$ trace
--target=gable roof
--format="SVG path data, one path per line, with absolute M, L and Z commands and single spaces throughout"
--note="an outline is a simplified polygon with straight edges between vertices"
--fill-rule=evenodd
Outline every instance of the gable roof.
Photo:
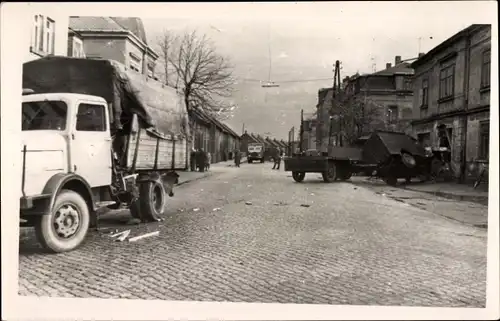
M 441 51 L 450 46 L 457 41 L 461 39 L 471 33 L 475 31 L 487 28 L 491 28 L 491 24 L 473 24 L 468 27 L 463 29 L 441 43 L 422 56 L 411 64 L 411 68 L 415 68 L 419 66 L 423 63 L 427 61 L 436 54 Z
M 265 140 L 274 147 L 280 147 L 279 144 L 278 144 L 274 141 L 268 137 L 266 137 Z
M 148 43 L 144 26 L 142 20 L 136 17 L 115 17 L 93 16 L 70 16 L 69 21 L 69 27 L 75 31 L 80 32 L 100 32 L 121 33 L 130 32 L 148 47 Z M 150 47 L 149 50 L 156 54 Z
M 407 62 L 403 62 L 396 65 L 374 73 L 369 75 L 391 76 L 397 74 L 406 74 L 410 75 L 414 73 L 414 71 L 412 67 L 411 69 L 411 64 Z

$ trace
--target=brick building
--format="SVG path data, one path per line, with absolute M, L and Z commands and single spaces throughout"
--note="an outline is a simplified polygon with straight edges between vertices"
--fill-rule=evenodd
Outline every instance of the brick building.
M 456 176 L 465 179 L 472 179 L 477 175 L 478 163 L 488 161 L 489 155 L 490 85 L 491 33 L 491 25 L 479 25 L 475 24 L 468 27 L 454 35 L 411 64 L 415 71 L 414 88 L 413 131 L 420 141 L 428 145 L 435 145 L 437 141 L 435 126 L 439 124 L 445 124 L 451 138 L 452 154 L 452 166 Z
M 125 17 L 102 17 L 80 16 L 73 16 L 69 18 L 69 26 L 73 32 L 77 33 L 83 45 L 84 51 L 88 58 L 98 58 L 115 60 L 136 71 L 146 75 L 150 78 L 155 78 L 155 70 L 156 62 L 159 56 L 148 44 L 145 30 L 141 18 Z
M 339 108 L 337 104 L 332 106 L 333 88 L 324 88 L 319 90 L 318 95 L 317 113 L 318 117 L 316 132 L 318 148 L 325 152 L 329 139 L 330 123 L 329 116 L 334 116 L 332 127 L 332 144 L 340 143 L 339 132 L 346 129 L 341 127 L 340 121 L 343 117 L 352 118 L 343 121 L 350 123 L 351 136 L 362 135 L 377 129 L 411 132 L 411 127 L 413 96 L 412 78 L 414 74 L 409 62 L 402 60 L 401 56 L 396 56 L 394 63 L 387 63 L 385 69 L 371 74 L 356 75 L 344 78 L 342 84 L 342 96 L 344 100 L 349 99 L 344 105 L 350 110 L 346 112 Z

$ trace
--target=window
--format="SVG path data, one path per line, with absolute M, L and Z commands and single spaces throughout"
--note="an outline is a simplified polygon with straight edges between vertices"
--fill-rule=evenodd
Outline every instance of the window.
M 101 132 L 106 130 L 106 125 L 105 110 L 103 105 L 98 105 L 81 103 L 79 107 L 78 112 L 76 126 L 76 131 L 97 131 Z
M 71 56 L 77 58 L 85 58 L 85 56 L 83 48 L 83 44 L 82 40 L 74 36 L 72 38 L 72 47 Z
M 55 53 L 55 21 L 47 17 L 40 15 L 34 15 L 34 24 L 32 32 L 32 39 L 30 51 L 43 56 Z
M 67 112 L 67 105 L 61 101 L 35 101 L 33 102 L 26 102 L 22 103 L 22 131 L 37 130 L 66 130 Z
M 412 91 L 413 87 L 412 86 L 412 78 L 410 77 L 405 77 L 404 82 L 404 87 L 403 89 L 408 91 Z
M 490 125 L 489 121 L 482 121 L 484 122 L 480 122 L 479 135 L 479 154 L 478 156 L 480 160 L 488 160 L 489 158 L 489 137 Z
M 421 99 L 421 107 L 425 107 L 424 108 L 428 106 L 429 94 L 429 81 L 427 78 L 422 80 Z
M 441 69 L 440 73 L 440 77 L 439 98 L 441 99 L 452 98 L 454 94 L 454 76 L 455 66 L 456 65 L 452 64 Z
M 129 65 L 132 70 L 139 72 L 141 72 L 142 68 L 141 67 L 141 60 L 137 55 L 132 52 L 129 53 L 130 60 Z
M 490 70 L 491 66 L 490 62 L 491 56 L 491 50 L 489 49 L 485 51 L 484 51 L 482 55 L 482 59 L 481 80 L 481 88 L 489 88 L 490 86 Z
M 388 120 L 390 124 L 392 124 L 398 121 L 399 117 L 399 113 L 398 106 L 393 105 L 388 107 Z

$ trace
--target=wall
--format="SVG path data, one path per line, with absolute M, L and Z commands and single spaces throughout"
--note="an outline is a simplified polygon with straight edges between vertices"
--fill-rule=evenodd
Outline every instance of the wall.
M 413 117 L 419 119 L 428 117 L 442 113 L 460 109 L 464 107 L 464 94 L 465 58 L 465 48 L 466 44 L 465 40 L 461 40 L 438 53 L 430 60 L 422 65 L 415 68 L 415 72 L 413 84 L 414 88 L 413 104 L 414 108 Z M 457 56 L 446 63 L 455 62 L 455 72 L 454 95 L 454 99 L 438 103 L 439 97 L 441 63 L 438 61 L 457 50 Z M 422 82 L 427 77 L 429 81 L 429 96 L 427 108 L 422 108 L 420 101 Z
M 479 156 L 479 129 L 481 122 L 489 119 L 490 90 L 481 88 L 482 58 L 483 50 L 491 48 L 491 28 L 474 33 L 471 37 L 469 76 L 467 80 L 467 55 L 465 50 L 467 43 L 464 37 L 437 54 L 429 61 L 415 69 L 414 92 L 414 101 L 413 116 L 417 119 L 423 119 L 425 123 L 415 124 L 413 128 L 416 135 L 420 133 L 430 133 L 432 146 L 437 144 L 437 136 L 433 126 L 443 123 L 452 131 L 451 143 L 452 149 L 452 166 L 456 172 L 460 173 L 460 168 L 465 166 L 466 179 L 473 179 L 477 174 L 477 167 L 470 169 L 470 165 L 474 165 Z M 440 59 L 445 57 L 455 50 L 459 51 L 454 59 L 455 63 L 454 97 L 450 100 L 439 102 L 439 95 Z M 425 77 L 429 77 L 429 99 L 427 108 L 421 108 L 421 93 L 422 81 Z M 426 117 L 431 119 L 425 122 Z M 462 157 L 465 156 L 465 165 Z M 469 115 L 465 112 L 467 108 Z M 480 112 L 475 113 L 475 109 Z
M 109 39 L 109 38 L 104 39 L 102 38 L 92 38 L 86 35 L 83 39 L 84 47 L 84 51 L 87 57 L 90 58 L 99 57 L 105 59 L 112 59 L 124 64 L 127 62 L 126 57 L 127 54 L 126 49 L 126 40 L 122 38 Z
M 50 18 L 55 22 L 54 39 L 54 55 L 67 56 L 68 29 L 69 23 L 69 17 L 66 15 L 58 13 L 57 10 L 50 10 L 50 6 L 33 5 L 31 10 L 27 10 L 23 12 L 24 16 L 19 18 L 24 20 L 27 28 L 21 32 L 18 33 L 23 42 L 26 49 L 23 58 L 23 63 L 36 59 L 42 58 L 39 54 L 34 53 L 29 50 L 32 43 L 34 35 L 34 15 L 39 14 Z

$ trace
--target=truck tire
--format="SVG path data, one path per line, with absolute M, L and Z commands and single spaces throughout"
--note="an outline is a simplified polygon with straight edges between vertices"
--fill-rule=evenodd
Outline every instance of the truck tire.
M 326 171 L 322 173 L 323 181 L 327 183 L 329 183 L 334 182 L 337 178 L 337 166 L 334 162 L 328 164 L 328 166 L 327 171 Z
M 80 246 L 83 242 L 89 229 L 90 221 L 90 212 L 87 204 L 81 195 L 71 190 L 62 190 L 56 197 L 53 208 L 51 213 L 38 218 L 35 224 L 35 231 L 37 239 L 44 248 L 52 252 L 57 253 L 65 252 L 73 250 Z
M 402 152 L 401 155 L 401 160 L 404 165 L 408 168 L 414 168 L 416 165 L 416 161 L 412 154 L 406 152 Z
M 397 178 L 393 176 L 388 176 L 384 178 L 384 181 L 387 185 L 392 186 L 396 186 L 397 184 Z
M 303 181 L 305 177 L 305 173 L 303 172 L 292 172 L 292 176 L 295 181 L 299 183 Z
M 260 163 L 264 163 L 264 158 L 262 158 L 261 160 L 260 158 Z
M 248 159 L 248 163 L 251 164 L 253 161 L 254 160 Z
M 150 181 L 142 183 L 139 188 L 140 194 L 140 198 L 135 202 L 131 206 L 130 210 L 133 217 L 141 218 L 141 221 L 146 222 L 158 221 L 165 212 L 166 200 L 166 195 L 162 182 L 153 181 L 155 182 Z

